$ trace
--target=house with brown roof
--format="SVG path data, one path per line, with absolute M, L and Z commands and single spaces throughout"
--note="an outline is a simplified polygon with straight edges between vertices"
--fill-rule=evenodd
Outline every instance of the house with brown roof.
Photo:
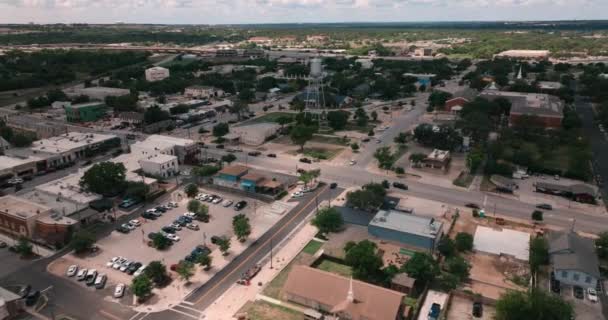
M 256 172 L 251 171 L 250 168 L 242 165 L 233 165 L 225 167 L 217 173 L 213 180 L 214 184 L 219 186 L 242 190 L 247 192 L 260 193 L 275 195 L 283 190 L 283 184 L 275 179 L 268 179 L 266 176 Z
M 293 267 L 283 288 L 284 296 L 287 301 L 308 307 L 341 319 L 362 320 L 389 320 L 402 319 L 403 311 L 403 298 L 406 296 L 402 293 L 356 280 L 350 279 L 328 272 L 306 266 L 298 265 Z

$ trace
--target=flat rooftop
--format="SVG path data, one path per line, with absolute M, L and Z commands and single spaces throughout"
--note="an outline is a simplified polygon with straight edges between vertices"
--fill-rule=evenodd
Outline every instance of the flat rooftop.
M 96 101 L 92 102 L 90 102 L 78 104 L 72 105 L 71 106 L 72 109 L 86 108 L 88 107 L 95 106 L 104 105 L 104 102 Z
M 100 195 L 86 191 L 80 187 L 79 182 L 85 171 L 84 167 L 76 173 L 71 174 L 67 176 L 35 187 L 36 191 L 42 192 L 56 196 L 60 199 L 64 198 L 82 205 L 87 205 L 92 201 L 101 199 Z
M 530 234 L 525 232 L 509 229 L 494 229 L 483 226 L 477 226 L 474 237 L 474 249 L 481 252 L 499 255 L 510 255 L 520 260 L 527 261 L 529 260 L 529 248 Z
M 50 210 L 50 208 L 27 200 L 22 198 L 10 195 L 0 197 L 0 211 L 5 213 L 19 218 L 26 219 L 34 217 L 42 213 L 46 212 Z
M 41 160 L 41 158 L 33 157 L 29 157 L 25 158 L 0 155 L 0 170 L 10 169 L 14 167 L 31 163 Z
M 534 93 L 527 93 L 493 90 L 484 90 L 480 95 L 480 97 L 491 100 L 501 97 L 505 98 L 512 103 L 510 114 L 526 114 L 543 116 L 548 117 L 563 117 L 563 102 L 557 97 L 546 94 Z
M 177 157 L 175 156 L 163 154 L 158 154 L 154 155 L 145 157 L 142 157 L 139 161 L 145 162 L 149 162 L 159 164 L 164 164 L 166 163 L 177 159 Z
M 117 137 L 114 135 L 100 134 L 92 133 L 70 132 L 57 136 L 40 140 L 34 142 L 30 148 L 31 150 L 50 153 L 60 153 L 67 152 L 106 141 Z
M 435 239 L 442 229 L 443 222 L 432 218 L 423 217 L 392 210 L 380 210 L 371 221 L 369 225 L 411 234 Z
M 161 135 L 150 135 L 147 139 L 143 141 L 139 141 L 133 144 L 132 147 L 152 150 L 156 150 L 170 148 L 177 146 L 186 147 L 194 144 L 194 140 L 173 137 Z

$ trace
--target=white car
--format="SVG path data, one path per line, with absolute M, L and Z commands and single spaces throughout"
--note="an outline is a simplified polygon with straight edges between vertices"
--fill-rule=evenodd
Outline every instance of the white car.
M 217 197 L 211 202 L 214 204 L 220 204 L 218 203 L 222 202 L 223 199 L 221 197 Z
M 130 220 L 128 224 L 134 227 L 137 227 L 141 225 L 141 222 L 139 220 L 135 219 L 131 220 Z
M 68 277 L 72 277 L 75 276 L 78 271 L 78 266 L 76 265 L 71 265 L 68 269 L 66 273 L 66 274 Z
M 168 206 L 172 208 L 176 208 L 178 207 L 178 203 L 176 202 L 168 202 L 167 205 Z
M 199 230 L 199 226 L 195 223 L 189 223 L 185 226 L 189 229 L 192 230 Z
M 294 198 L 299 198 L 305 195 L 300 191 L 296 191 L 298 192 L 293 193 L 291 197 Z
M 207 194 L 201 194 L 203 193 L 196 195 L 196 200 L 203 201 L 204 201 L 210 196 Z
M 170 234 L 168 233 L 164 236 L 171 240 L 175 242 L 178 242 L 180 240 L 179 236 L 178 236 L 174 234 Z
M 80 269 L 78 272 L 76 277 L 78 281 L 83 281 L 85 279 L 88 272 L 89 271 L 85 268 L 86 269 Z
M 126 261 L 120 266 L 119 270 L 122 272 L 126 272 L 126 271 L 128 268 L 132 263 L 133 262 L 126 260 L 128 261 Z
M 112 267 L 118 260 L 122 258 L 123 257 L 117 256 L 119 257 L 112 257 L 110 261 L 106 263 L 106 267 Z
M 121 227 L 129 230 L 133 230 L 136 228 L 130 224 L 126 223 L 125 223 L 121 225 Z
M 222 205 L 225 207 L 230 207 L 233 203 L 233 201 L 229 199 L 226 199 L 223 203 Z
M 173 223 L 169 225 L 171 227 L 178 231 L 182 230 L 182 228 L 180 224 L 173 222 Z
M 135 271 L 134 276 L 135 277 L 136 277 L 140 275 L 144 272 L 146 267 L 148 266 L 146 265 L 142 265 L 139 269 Z
M 124 294 L 125 288 L 126 288 L 125 284 L 120 283 L 118 284 L 117 284 L 115 289 L 114 292 L 114 296 L 115 298 L 119 298 L 123 296 Z
M 187 212 L 183 214 L 185 216 L 191 218 L 193 218 L 197 215 L 195 213 L 191 212 Z
M 592 288 L 588 288 L 587 291 L 587 296 L 589 301 L 593 302 L 597 302 L 598 300 L 597 292 L 596 290 Z
M 121 257 L 122 258 L 120 258 L 116 261 L 115 262 L 112 266 L 112 268 L 117 270 L 121 267 L 123 263 L 127 261 L 126 259 Z
M 356 164 L 357 162 L 354 160 L 350 160 L 349 164 L 352 166 Z
M 157 210 L 153 208 L 151 209 L 147 209 L 145 212 L 145 213 L 150 214 L 156 214 L 157 212 Z

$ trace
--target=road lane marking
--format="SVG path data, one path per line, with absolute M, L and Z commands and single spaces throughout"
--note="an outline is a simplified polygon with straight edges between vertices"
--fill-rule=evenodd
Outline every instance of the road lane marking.
M 258 245 L 257 249 L 245 259 L 242 261 L 227 274 L 209 289 L 200 297 L 196 300 L 196 304 L 200 303 L 208 294 L 214 290 L 226 279 L 231 276 L 241 267 L 250 260 L 251 260 L 253 256 L 257 255 L 260 250 L 273 239 L 275 235 L 279 233 L 298 217 L 300 216 L 300 214 L 312 204 L 319 195 L 327 189 L 327 185 L 321 190 L 319 190 L 315 197 L 311 197 L 310 201 L 307 203 L 295 214 L 275 232 L 273 236 L 269 237 L 264 243 Z
M 167 310 L 171 311 L 187 316 L 198 320 L 199 318 L 199 316 L 196 316 L 188 313 L 182 312 L 184 311 L 177 310 L 173 308 Z
M 115 320 L 122 320 L 122 319 L 102 309 L 98 311 L 100 312 L 99 313 L 104 316 L 110 319 Z

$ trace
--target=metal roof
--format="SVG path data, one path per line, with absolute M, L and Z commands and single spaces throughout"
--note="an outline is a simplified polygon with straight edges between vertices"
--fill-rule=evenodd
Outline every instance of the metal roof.
M 434 239 L 439 235 L 443 225 L 442 222 L 432 218 L 423 217 L 392 210 L 380 210 L 372 220 L 368 226 L 373 226 L 397 231 Z

